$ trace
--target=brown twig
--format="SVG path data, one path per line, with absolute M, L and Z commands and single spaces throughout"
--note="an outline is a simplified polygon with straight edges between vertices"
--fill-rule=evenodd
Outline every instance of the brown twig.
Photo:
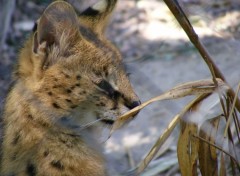
M 183 29 L 186 33 L 190 40 L 199 52 L 202 57 L 203 58 L 212 74 L 213 76 L 213 73 L 210 68 L 212 67 L 215 75 L 217 76 L 215 77 L 222 79 L 225 83 L 226 81 L 226 80 L 224 76 L 218 68 L 213 61 L 213 60 L 203 45 L 199 39 L 198 35 L 197 35 L 192 26 L 181 7 L 180 6 L 177 1 L 178 0 L 164 0 L 165 3 L 173 14 Z M 235 93 L 233 89 L 229 89 L 228 94 L 233 100 L 235 96 Z M 236 103 L 236 107 L 240 113 L 240 102 L 238 98 L 237 97 Z

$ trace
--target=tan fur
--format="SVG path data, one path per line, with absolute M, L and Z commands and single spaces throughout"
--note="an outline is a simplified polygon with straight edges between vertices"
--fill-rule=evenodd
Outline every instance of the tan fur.
M 38 25 L 36 30 L 31 36 L 20 53 L 19 60 L 14 75 L 15 82 L 7 97 L 4 112 L 4 132 L 0 170 L 0 176 L 97 176 L 102 176 L 107 175 L 104 158 L 101 153 L 101 149 L 94 137 L 93 133 L 97 127 L 96 125 L 86 129 L 83 127 L 87 124 L 100 118 L 113 119 L 139 104 L 139 101 L 130 84 L 122 65 L 121 57 L 118 50 L 107 40 L 104 37 L 103 32 L 109 17 L 117 0 L 106 0 L 103 4 L 107 4 L 104 11 L 91 14 L 91 9 L 78 17 L 70 4 L 62 1 L 57 1 L 51 4 L 44 12 L 38 21 Z M 104 122 L 99 122 L 98 126 Z

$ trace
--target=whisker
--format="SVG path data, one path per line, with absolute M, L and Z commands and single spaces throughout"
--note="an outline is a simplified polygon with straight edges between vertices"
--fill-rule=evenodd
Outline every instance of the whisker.
M 80 130 L 83 130 L 88 128 L 101 121 L 101 119 L 97 119 L 97 120 L 90 122 L 82 126 L 81 126 Z
M 98 119 L 94 121 L 88 123 L 83 126 L 81 126 L 80 130 L 83 130 L 88 128 L 99 122 L 103 122 L 110 126 L 113 125 L 114 121 L 114 120 L 106 118 L 102 118 Z

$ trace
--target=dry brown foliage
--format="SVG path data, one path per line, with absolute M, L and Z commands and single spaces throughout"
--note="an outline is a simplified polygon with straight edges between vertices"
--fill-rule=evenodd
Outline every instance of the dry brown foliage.
M 156 171 L 150 172 L 143 174 L 144 170 L 156 156 L 158 151 L 169 137 L 175 127 L 180 123 L 180 133 L 177 146 L 177 154 L 179 167 L 180 171 L 183 176 L 199 175 L 200 173 L 204 176 L 212 175 L 217 176 L 222 176 L 230 174 L 233 175 L 240 175 L 240 163 L 237 157 L 236 148 L 240 141 L 240 136 L 239 132 L 240 128 L 240 124 L 238 115 L 240 111 L 240 102 L 238 98 L 238 94 L 240 86 L 240 83 L 236 92 L 228 85 L 224 76 L 215 64 L 206 50 L 200 41 L 191 24 L 177 1 L 173 0 L 163 0 L 166 4 L 188 36 L 190 40 L 199 52 L 206 63 L 212 75 L 212 79 L 206 80 L 201 80 L 194 82 L 190 82 L 182 84 L 146 102 L 123 115 L 114 122 L 110 135 L 116 130 L 120 128 L 129 121 L 132 120 L 132 115 L 153 102 L 180 98 L 191 95 L 196 96 L 194 100 L 185 106 L 172 120 L 169 125 L 146 156 L 137 166 L 130 171 L 124 174 L 133 176 L 138 175 L 152 175 L 156 174 Z M 217 116 L 209 117 L 209 113 L 217 104 L 220 104 L 222 111 L 218 112 Z M 207 100 L 211 99 L 210 104 Z

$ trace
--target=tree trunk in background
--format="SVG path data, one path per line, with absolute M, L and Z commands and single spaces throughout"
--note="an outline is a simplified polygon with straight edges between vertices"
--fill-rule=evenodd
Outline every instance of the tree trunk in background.
M 2 49 L 5 43 L 6 38 L 7 34 L 10 29 L 10 26 L 11 18 L 15 8 L 15 1 L 17 0 L 0 0 L 0 50 Z

